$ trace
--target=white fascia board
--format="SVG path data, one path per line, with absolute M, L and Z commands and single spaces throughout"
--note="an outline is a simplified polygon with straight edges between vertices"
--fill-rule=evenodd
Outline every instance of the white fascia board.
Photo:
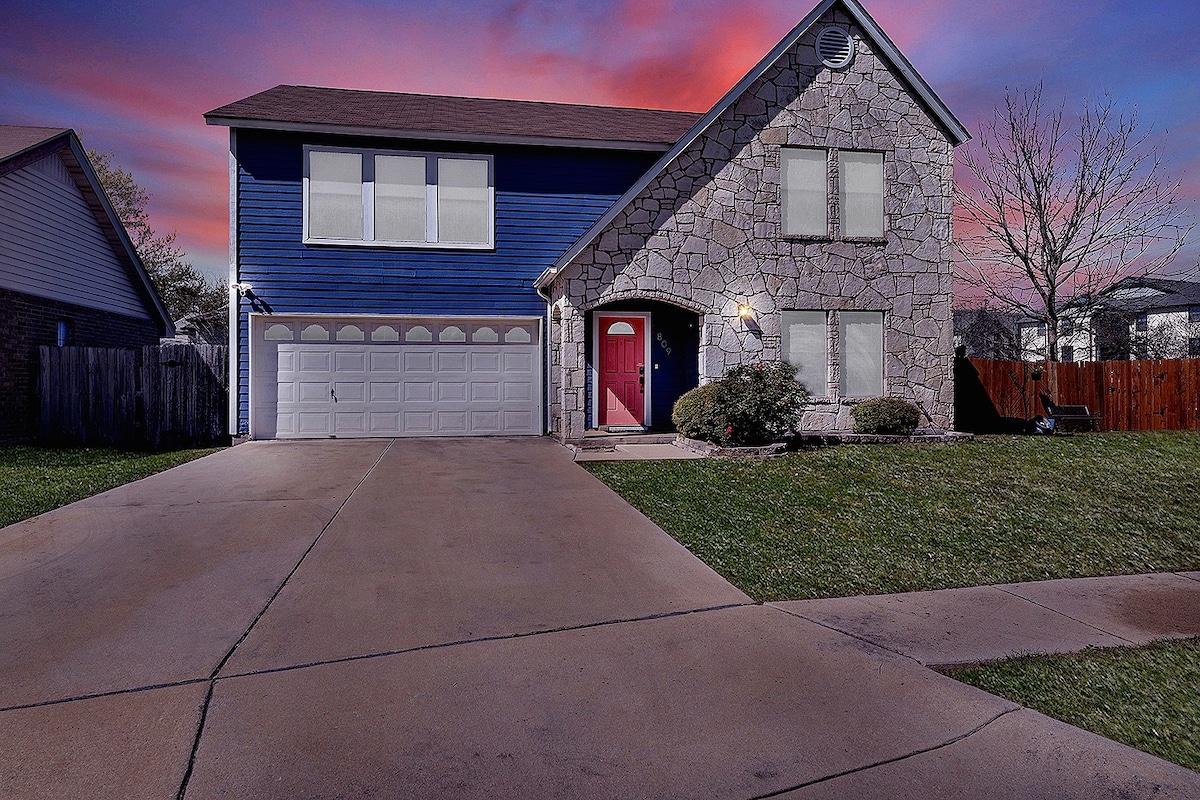
M 840 3 L 856 21 L 880 52 L 892 62 L 945 128 L 953 144 L 958 145 L 970 138 L 969 134 L 906 59 L 856 0 L 823 0 L 807 15 L 711 109 L 583 234 L 573 245 L 536 279 L 534 287 L 542 290 L 586 247 L 677 157 L 738 99 L 806 33 L 812 25 L 835 5 Z
M 289 132 L 320 133 L 425 141 L 512 145 L 520 145 L 655 152 L 665 151 L 670 146 L 662 143 L 593 139 L 581 139 L 527 135 L 489 134 L 475 134 L 338 125 L 330 123 L 300 123 L 208 116 L 205 121 L 208 125 Z

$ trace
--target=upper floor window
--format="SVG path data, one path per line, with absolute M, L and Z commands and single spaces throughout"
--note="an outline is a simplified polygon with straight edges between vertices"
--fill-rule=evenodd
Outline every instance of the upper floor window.
M 842 236 L 852 238 L 882 238 L 884 234 L 884 217 L 883 204 L 884 184 L 883 153 L 841 150 L 839 154 L 840 166 L 840 195 Z
M 494 183 L 492 158 L 488 156 L 411 153 L 307 147 L 305 151 L 304 241 L 315 243 L 426 247 L 491 248 L 494 240 Z
M 781 214 L 783 235 L 828 237 L 828 191 L 827 187 L 828 165 L 828 152 L 822 149 L 783 148 L 781 152 Z
M 1149 326 L 1148 323 L 1148 314 L 1144 312 L 1137 315 L 1135 319 L 1135 331 L 1142 332 L 1148 331 Z
M 1194 323 L 1200 323 L 1200 305 L 1192 305 L 1194 306 L 1189 306 L 1188 315 L 1189 322 Z
M 783 236 L 829 237 L 829 158 L 826 149 L 782 148 L 780 160 L 781 170 L 781 219 Z M 841 150 L 838 154 L 838 202 L 840 206 L 840 235 L 845 238 L 881 238 L 885 235 L 884 216 L 884 182 L 883 153 L 876 152 Z
M 1059 336 L 1072 336 L 1074 332 L 1074 325 L 1073 320 L 1067 319 L 1059 321 Z

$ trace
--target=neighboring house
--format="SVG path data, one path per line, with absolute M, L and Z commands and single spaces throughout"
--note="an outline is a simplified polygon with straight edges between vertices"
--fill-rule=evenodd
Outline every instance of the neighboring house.
M 160 337 L 174 334 L 171 323 L 121 223 L 112 208 L 73 130 L 67 129 L 0 125 L 0 440 L 33 435 L 36 422 L 37 347 L 41 345 L 66 346 L 125 347 L 157 343 Z
M 1021 356 L 1018 335 L 1019 316 L 1013 313 L 987 308 L 957 309 L 953 312 L 953 322 L 955 346 L 965 357 L 995 360 L 1018 360 Z
M 1059 327 L 1057 343 L 1059 360 L 1064 362 L 1106 360 L 1181 358 L 1200 358 L 1200 283 L 1181 279 L 1138 277 L 1124 279 L 1089 301 L 1081 300 L 1066 306 Z M 1037 361 L 1044 358 L 1047 334 L 1045 323 L 1032 320 L 1023 320 L 1018 327 L 1025 360 Z
M 537 434 L 576 438 L 589 429 L 669 428 L 672 403 L 684 392 L 744 362 L 783 358 L 793 362 L 814 397 L 805 428 L 849 428 L 848 402 L 886 394 L 915 400 L 938 427 L 953 423 L 950 240 L 953 150 L 968 134 L 856 0 L 824 0 L 706 114 L 280 86 L 211 111 L 207 122 L 231 127 L 232 262 L 235 431 L 257 437 Z
M 223 308 L 213 311 L 191 313 L 174 322 L 175 335 L 164 342 L 204 345 L 227 345 L 229 340 L 228 312 Z

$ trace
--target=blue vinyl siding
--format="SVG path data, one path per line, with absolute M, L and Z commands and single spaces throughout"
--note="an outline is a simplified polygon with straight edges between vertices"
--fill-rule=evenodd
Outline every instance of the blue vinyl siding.
M 658 157 L 655 153 L 393 141 L 354 137 L 309 136 L 241 129 L 237 131 L 239 280 L 253 285 L 256 298 L 273 313 L 544 315 L 545 303 L 531 285 Z M 486 153 L 495 156 L 495 249 L 477 250 L 311 245 L 302 243 L 302 149 L 305 144 L 421 151 Z M 249 417 L 248 303 L 242 299 L 239 310 L 239 429 L 247 430 Z

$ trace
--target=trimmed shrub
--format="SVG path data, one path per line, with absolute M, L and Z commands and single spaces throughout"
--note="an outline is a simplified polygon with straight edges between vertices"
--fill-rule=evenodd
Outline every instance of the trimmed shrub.
M 913 403 L 895 397 L 881 397 L 859 403 L 851 408 L 854 430 L 859 433 L 876 434 L 910 435 L 915 431 L 919 423 L 920 411 Z
M 673 411 L 672 418 L 678 432 L 687 437 L 711 442 L 723 446 L 756 446 L 778 441 L 798 427 L 803 407 L 810 396 L 804 386 L 795 380 L 796 368 L 783 361 L 733 367 L 721 379 L 688 392 L 677 401 Z

